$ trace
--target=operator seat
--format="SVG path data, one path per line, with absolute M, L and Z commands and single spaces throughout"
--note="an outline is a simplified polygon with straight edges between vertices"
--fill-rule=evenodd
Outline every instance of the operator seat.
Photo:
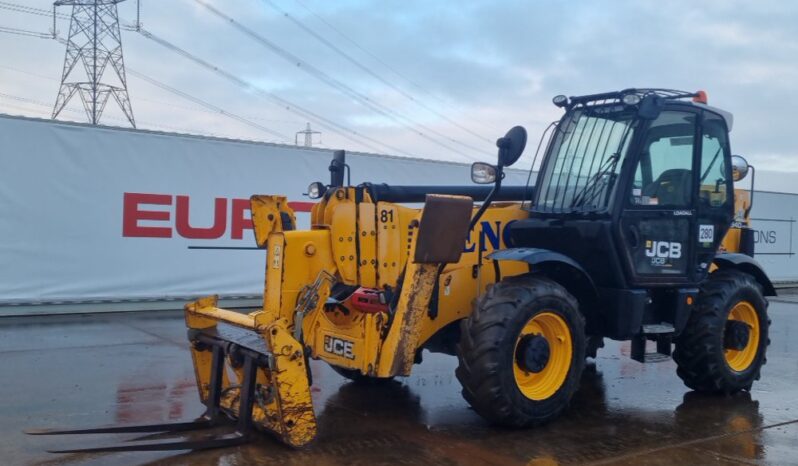
M 690 169 L 668 169 L 661 173 L 657 179 L 642 189 L 642 195 L 658 199 L 658 205 L 685 206 L 690 205 L 691 188 L 692 180 L 692 173 Z

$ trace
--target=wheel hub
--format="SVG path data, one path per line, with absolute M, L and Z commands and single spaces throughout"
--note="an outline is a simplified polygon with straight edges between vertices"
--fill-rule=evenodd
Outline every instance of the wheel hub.
M 725 325 L 724 338 L 724 348 L 739 351 L 743 350 L 748 344 L 750 336 L 750 327 L 744 322 L 736 320 L 728 320 Z
M 518 365 L 528 372 L 535 373 L 540 373 L 545 368 L 549 361 L 551 354 L 551 350 L 550 345 L 546 338 L 539 334 L 537 335 L 527 335 L 522 338 L 518 345 L 516 356 Z

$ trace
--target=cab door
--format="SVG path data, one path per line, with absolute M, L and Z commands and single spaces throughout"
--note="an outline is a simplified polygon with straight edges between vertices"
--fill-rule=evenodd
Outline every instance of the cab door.
M 698 151 L 698 112 L 686 110 L 665 110 L 652 122 L 639 140 L 636 161 L 632 160 L 632 173 L 621 193 L 622 212 L 619 224 L 621 249 L 630 286 L 685 283 L 693 280 L 694 251 L 692 237 L 695 230 L 696 162 Z
M 700 130 L 700 170 L 699 170 L 696 220 L 696 247 L 697 279 L 701 280 L 705 277 L 722 241 L 729 229 L 734 217 L 734 191 L 730 165 L 731 155 L 728 139 L 728 129 L 725 120 L 719 115 L 706 110 L 702 115 Z

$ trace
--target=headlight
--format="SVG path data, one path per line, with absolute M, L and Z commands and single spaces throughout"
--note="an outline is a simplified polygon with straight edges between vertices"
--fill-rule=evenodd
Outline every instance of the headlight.
M 322 197 L 325 193 L 327 188 L 322 182 L 313 182 L 308 187 L 307 196 L 312 199 L 318 199 Z
M 567 96 L 563 95 L 556 95 L 552 100 L 555 106 L 559 107 L 563 107 L 567 105 L 568 104 L 568 100 Z
M 477 184 L 489 184 L 495 182 L 497 175 L 497 169 L 492 165 L 481 162 L 472 163 L 471 174 L 472 181 Z
M 640 103 L 641 99 L 640 95 L 636 94 L 627 94 L 623 96 L 622 101 L 625 104 L 631 106 L 637 105 Z

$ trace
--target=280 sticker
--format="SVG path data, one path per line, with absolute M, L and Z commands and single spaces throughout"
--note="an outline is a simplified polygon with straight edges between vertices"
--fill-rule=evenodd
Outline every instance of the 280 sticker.
M 701 243 L 710 243 L 714 241 L 714 225 L 699 225 L 698 240 Z

